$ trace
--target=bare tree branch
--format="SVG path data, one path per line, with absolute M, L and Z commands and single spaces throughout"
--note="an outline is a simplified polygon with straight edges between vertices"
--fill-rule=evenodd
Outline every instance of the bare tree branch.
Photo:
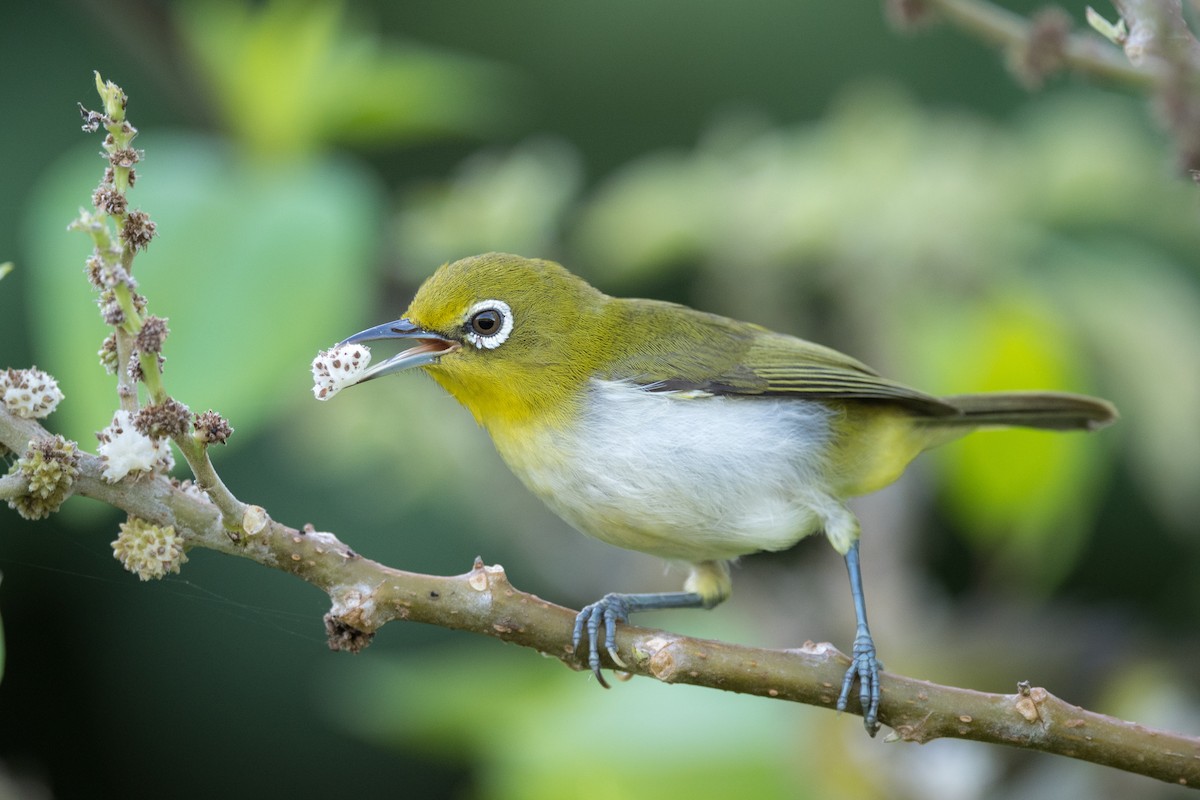
M 27 478 L 20 473 L 7 475 L 0 477 L 0 501 L 6 501 L 17 497 L 23 495 L 28 492 L 29 482 Z
M 292 528 L 270 519 L 255 505 L 258 532 L 225 530 L 217 506 L 158 474 L 106 483 L 100 458 L 82 453 L 72 492 L 96 499 L 161 526 L 173 526 L 189 547 L 202 547 L 245 558 L 294 575 L 327 593 L 333 603 L 325 621 L 331 649 L 357 651 L 366 646 L 379 628 L 393 620 L 407 620 L 491 636 L 553 656 L 574 669 L 580 669 L 570 642 L 576 612 L 514 589 L 500 566 L 486 566 L 480 560 L 464 575 L 443 577 L 400 571 L 358 555 L 333 534 Z M 1200 786 L 1200 738 L 1155 730 L 1069 705 L 1041 688 L 1023 686 L 1013 695 L 992 694 L 934 684 L 888 672 L 883 674 L 880 721 L 894 729 L 893 739 L 922 743 L 939 738 L 958 738 L 1038 750 L 1104 765 L 1182 785 Z M 670 683 L 682 683 L 808 704 L 833 709 L 849 659 L 830 644 L 807 643 L 799 649 L 772 650 L 692 638 L 624 624 L 618 628 L 617 647 L 630 672 Z M 0 443 L 17 452 L 50 435 L 39 423 L 13 416 L 0 407 Z M 862 713 L 852 698 L 850 713 Z
M 1070 19 L 1057 9 L 1044 9 L 1029 20 L 986 0 L 914 0 L 905 6 L 908 15 L 893 12 L 892 16 L 903 21 L 918 16 L 912 8 L 935 11 L 940 17 L 1008 52 L 1015 73 L 1025 84 L 1036 88 L 1051 74 L 1064 68 L 1095 78 L 1126 83 L 1149 92 L 1163 127 L 1173 136 L 1179 167 L 1200 181 L 1200 44 L 1189 28 L 1183 14 L 1182 0 L 1111 0 L 1124 25 L 1118 26 L 1102 23 L 1105 31 L 1114 41 L 1110 43 L 1091 33 L 1070 33 Z M 1089 18 L 1100 16 L 1089 8 Z M 1112 45 L 1121 44 L 1123 54 Z
M 1128 30 L 1123 49 L 1132 64 L 1156 63 L 1163 74 L 1156 84 L 1153 96 L 1155 108 L 1164 126 L 1174 138 L 1181 167 L 1191 173 L 1194 179 L 1200 182 L 1200 44 L 1189 28 L 1184 17 L 1181 0 L 1112 0 Z
M 1182 58 L 1187 61 L 1193 70 L 1200 68 L 1200 44 L 1192 34 L 1184 18 L 1181 0 L 1111 0 L 1124 22 L 1128 31 L 1123 47 L 1126 55 L 1132 64 L 1139 65 L 1157 59 L 1168 62 Z
M 936 12 L 942 18 L 982 39 L 1011 53 L 1019 52 L 1037 40 L 1037 23 L 986 0 L 920 0 L 923 5 Z M 1132 64 L 1104 40 L 1090 33 L 1065 35 L 1057 46 L 1062 67 L 1098 78 L 1120 82 L 1145 88 L 1152 86 L 1160 76 L 1160 66 L 1156 64 Z

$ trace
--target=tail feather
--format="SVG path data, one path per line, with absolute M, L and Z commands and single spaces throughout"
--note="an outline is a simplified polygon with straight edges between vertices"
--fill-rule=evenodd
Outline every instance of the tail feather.
M 960 416 L 930 418 L 930 422 L 940 425 L 995 426 L 1015 426 L 1051 430 L 1096 430 L 1114 422 L 1118 416 L 1115 406 L 1105 400 L 1082 395 L 1053 392 L 1007 392 L 950 396 L 940 399 L 962 412 Z

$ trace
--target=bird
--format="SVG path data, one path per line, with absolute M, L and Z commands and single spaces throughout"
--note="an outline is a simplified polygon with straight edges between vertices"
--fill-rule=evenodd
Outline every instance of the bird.
M 879 728 L 881 663 L 868 625 L 860 564 L 860 524 L 845 502 L 893 483 L 919 453 L 984 427 L 1011 426 L 1051 430 L 1095 430 L 1116 420 L 1116 409 L 1103 399 L 1060 392 L 1006 392 L 935 397 L 884 377 L 866 365 L 833 349 L 749 323 L 658 300 L 609 297 L 554 261 L 489 252 L 444 264 L 421 285 L 401 318 L 350 335 L 341 346 L 380 340 L 410 340 L 414 345 L 366 370 L 353 384 L 412 369 L 422 370 L 469 411 L 490 436 L 501 458 L 526 487 L 572 527 L 603 542 L 689 565 L 682 591 L 608 594 L 578 612 L 572 636 L 576 653 L 586 634 L 588 667 L 604 687 L 600 641 L 615 667 L 625 666 L 615 647 L 615 629 L 633 613 L 668 608 L 712 608 L 731 596 L 730 562 L 756 552 L 785 550 L 810 534 L 822 532 L 846 564 L 856 618 L 855 637 L 836 708 L 846 710 L 855 681 L 866 730 L 874 737 Z

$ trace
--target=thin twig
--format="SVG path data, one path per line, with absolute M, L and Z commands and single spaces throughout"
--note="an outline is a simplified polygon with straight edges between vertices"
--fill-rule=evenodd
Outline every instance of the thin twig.
M 1124 46 L 1125 54 L 1133 65 L 1155 64 L 1162 74 L 1154 93 L 1155 108 L 1162 123 L 1174 138 L 1179 166 L 1200 181 L 1200 43 L 1190 29 L 1184 16 L 1181 0 L 1112 0 L 1128 30 Z
M 247 506 L 235 497 L 224 483 L 215 469 L 208 455 L 208 448 L 197 442 L 191 434 L 186 432 L 172 438 L 186 460 L 198 486 L 220 510 L 224 527 L 227 532 L 238 530 L 242 526 Z
M 1034 23 L 1024 17 L 985 0 L 925 0 L 928 6 L 938 11 L 947 20 L 990 43 L 1010 50 L 1023 47 L 1030 41 L 1035 29 Z M 1065 67 L 1091 76 L 1146 88 L 1154 85 L 1161 76 L 1161 66 L 1154 63 L 1134 65 L 1100 37 L 1086 32 L 1067 36 L 1060 53 Z
M 28 492 L 29 482 L 28 478 L 24 474 L 16 473 L 0 476 L 0 501 L 7 501 L 22 496 Z
M 1150 93 L 1161 123 L 1173 137 L 1180 169 L 1200 181 L 1200 43 L 1192 33 L 1183 14 L 1182 0 L 1111 0 L 1125 25 L 1120 38 L 1123 52 L 1093 33 L 1072 34 L 1063 15 L 1044 13 L 1029 20 L 985 0 L 922 0 L 924 7 L 935 10 L 945 19 L 1020 58 L 1013 59 L 1019 77 L 1028 84 L 1039 85 L 1045 74 L 1064 67 L 1097 78 L 1127 83 Z M 1103 25 L 1109 32 L 1119 30 L 1110 23 Z M 1029 65 L 1036 67 L 1029 75 Z

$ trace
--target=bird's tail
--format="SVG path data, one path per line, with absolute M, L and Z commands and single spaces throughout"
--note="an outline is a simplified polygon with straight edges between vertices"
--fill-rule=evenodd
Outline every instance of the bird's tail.
M 959 416 L 932 417 L 927 420 L 936 425 L 980 427 L 991 426 L 1014 426 L 1050 430 L 1096 430 L 1114 422 L 1119 417 L 1113 404 L 1101 399 L 1077 394 L 1050 392 L 1005 392 L 948 396 L 939 399 L 962 412 Z
M 1108 401 L 1080 395 L 1052 392 L 1005 392 L 939 397 L 940 405 L 917 410 L 894 409 L 892 414 L 880 414 L 876 408 L 863 405 L 849 427 L 865 434 L 846 438 L 835 456 L 838 490 L 847 497 L 874 491 L 894 481 L 912 459 L 921 452 L 959 438 L 979 428 L 1013 426 L 1056 431 L 1096 430 L 1116 420 L 1117 411 Z

